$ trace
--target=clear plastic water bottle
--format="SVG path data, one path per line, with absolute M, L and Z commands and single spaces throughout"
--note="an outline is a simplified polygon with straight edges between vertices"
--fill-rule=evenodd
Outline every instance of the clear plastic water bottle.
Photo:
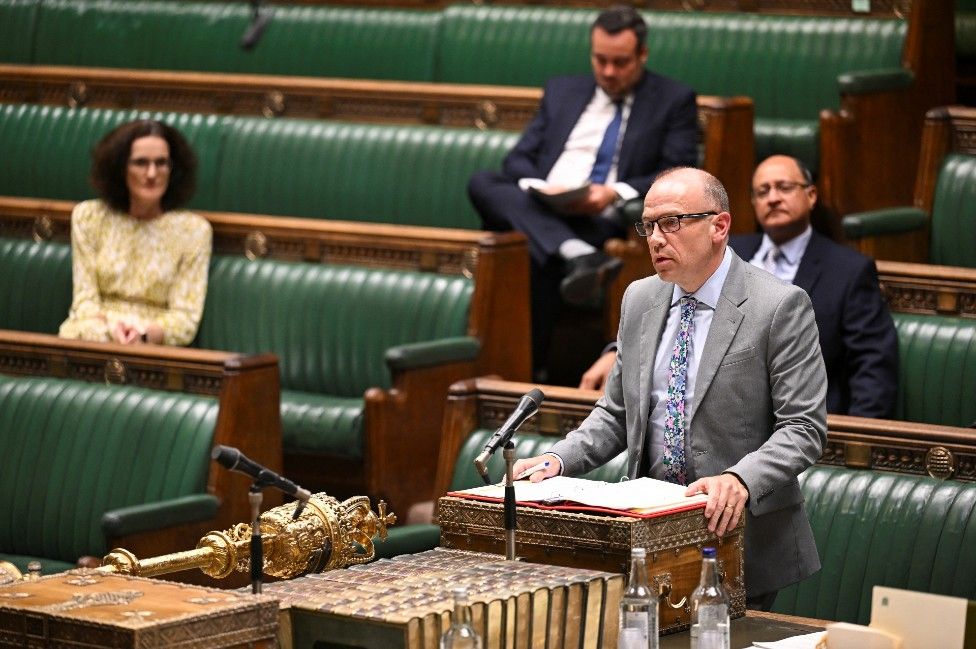
M 454 603 L 454 611 L 450 628 L 442 636 L 440 642 L 440 649 L 482 649 L 483 645 L 481 638 L 474 629 L 471 624 L 470 610 L 468 606 L 468 596 L 465 588 L 456 588 L 452 591 Z
M 631 552 L 631 563 L 629 580 L 620 605 L 618 649 L 658 649 L 658 595 L 649 585 L 645 560 L 646 553 L 644 548 L 633 548 Z
M 700 582 L 692 594 L 691 605 L 691 649 L 730 649 L 729 604 L 729 597 L 719 578 L 715 548 L 707 547 L 702 550 L 703 558 Z

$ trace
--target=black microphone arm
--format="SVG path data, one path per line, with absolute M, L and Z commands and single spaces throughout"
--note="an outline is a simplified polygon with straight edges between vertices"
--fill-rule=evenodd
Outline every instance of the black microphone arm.
M 523 423 L 537 412 L 545 397 L 544 393 L 536 387 L 521 398 L 516 408 L 505 422 L 493 435 L 485 446 L 483 451 L 474 461 L 474 465 L 484 480 L 489 483 L 487 471 L 487 463 L 492 454 L 500 447 L 508 443 L 515 432 Z
M 240 472 L 249 476 L 260 486 L 269 486 L 277 489 L 299 501 L 294 517 L 298 518 L 312 494 L 307 490 L 250 459 L 237 449 L 232 447 L 217 445 L 212 449 L 211 457 L 228 470 Z
M 263 5 L 263 0 L 252 0 L 251 5 L 251 20 L 240 41 L 240 47 L 245 50 L 250 50 L 255 47 L 263 35 L 264 31 L 271 19 L 275 9 Z

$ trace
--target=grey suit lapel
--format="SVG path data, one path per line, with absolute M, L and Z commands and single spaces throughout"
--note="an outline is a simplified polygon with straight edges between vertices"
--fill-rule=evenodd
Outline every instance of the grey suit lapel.
M 696 402 L 694 413 L 698 412 L 698 405 L 703 402 L 720 365 L 727 352 L 743 318 L 743 314 L 738 307 L 748 298 L 745 283 L 745 270 L 748 264 L 733 254 L 732 263 L 718 302 L 704 347 L 697 374 L 694 394 Z

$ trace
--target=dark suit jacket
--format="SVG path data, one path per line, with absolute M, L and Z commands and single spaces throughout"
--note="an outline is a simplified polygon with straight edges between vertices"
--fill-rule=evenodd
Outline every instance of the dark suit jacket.
M 647 71 L 634 89 L 634 100 L 619 153 L 617 180 L 629 184 L 642 195 L 646 193 L 654 176 L 659 172 L 670 167 L 696 165 L 698 136 L 696 98 L 693 90 L 678 81 Z M 563 151 L 566 141 L 595 92 L 596 84 L 592 75 L 554 77 L 547 82 L 539 108 L 516 145 L 503 162 L 503 172 L 513 180 L 527 177 L 545 178 Z
M 873 260 L 814 232 L 798 268 L 794 284 L 809 293 L 815 313 L 820 342 L 828 377 L 827 410 L 832 413 L 871 417 L 890 417 L 894 408 L 898 382 L 898 343 L 893 321 L 880 291 L 876 268 Z M 730 247 L 746 261 L 753 257 L 761 244 L 762 234 L 752 234 L 730 237 Z

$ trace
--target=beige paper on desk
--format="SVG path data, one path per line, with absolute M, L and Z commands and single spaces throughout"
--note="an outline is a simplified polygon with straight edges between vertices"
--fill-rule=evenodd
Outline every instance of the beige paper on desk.
M 590 506 L 621 510 L 634 510 L 649 512 L 704 502 L 708 499 L 705 494 L 689 497 L 684 496 L 687 487 L 650 478 L 643 478 L 620 482 L 606 482 L 560 476 L 537 482 L 519 481 L 515 483 L 515 497 L 518 502 L 548 502 L 565 500 Z M 498 484 L 465 490 L 460 493 L 496 498 L 504 498 L 504 487 Z

